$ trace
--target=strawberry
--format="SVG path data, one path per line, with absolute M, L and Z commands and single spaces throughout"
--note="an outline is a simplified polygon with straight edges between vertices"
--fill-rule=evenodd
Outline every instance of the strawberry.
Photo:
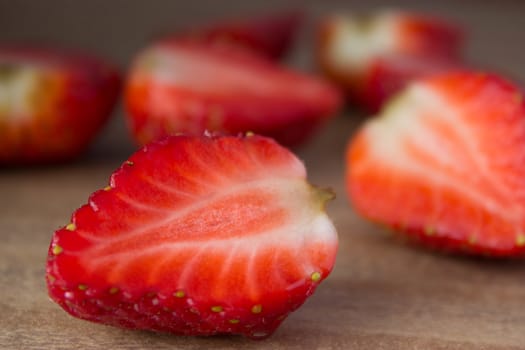
M 208 45 L 207 43 L 169 40 L 159 42 L 142 52 L 136 60 L 128 79 L 125 96 L 129 122 L 134 136 L 141 145 L 160 137 L 181 132 L 199 135 L 206 130 L 216 131 L 234 134 L 249 131 L 269 136 L 288 146 L 295 146 L 305 142 L 330 117 L 336 113 L 341 104 L 341 98 L 338 90 L 323 80 L 309 75 L 292 72 L 264 59 L 232 47 Z
M 516 256 L 525 254 L 525 161 L 525 105 L 520 89 L 495 75 L 471 72 L 457 72 L 445 74 L 415 82 L 386 107 L 379 117 L 369 120 L 350 143 L 347 155 L 347 188 L 355 209 L 365 217 L 399 231 L 422 244 L 450 251 L 497 256 Z
M 331 192 L 314 187 L 307 182 L 304 166 L 293 154 L 269 138 L 248 134 L 244 136 L 172 136 L 148 145 L 129 158 L 111 177 L 109 186 L 91 195 L 89 202 L 74 213 L 69 224 L 55 232 L 49 250 L 47 264 L 47 281 L 50 297 L 73 316 L 100 323 L 127 328 L 169 332 L 186 335 L 242 334 L 255 339 L 268 337 L 290 312 L 298 308 L 332 269 L 337 247 L 337 237 L 334 227 L 324 211 L 325 203 L 334 196 Z
M 246 49 L 252 52 L 272 60 L 278 60 L 285 56 L 293 42 L 302 20 L 302 13 L 295 11 L 273 14 L 252 18 L 226 21 L 199 28 L 194 28 L 186 32 L 171 36 L 178 39 L 184 37 L 193 40 L 200 41 L 215 45 L 232 45 Z
M 317 57 L 319 66 L 326 75 L 345 89 L 350 99 L 371 112 L 377 112 L 387 99 L 401 89 L 414 78 L 428 76 L 434 73 L 458 68 L 463 65 L 461 58 L 462 42 L 462 31 L 452 23 L 425 15 L 396 12 L 381 12 L 368 17 L 361 16 L 331 17 L 321 23 L 318 35 Z
M 54 49 L 2 47 L 0 51 L 0 164 L 24 164 L 45 163 L 69 160 L 75 157 L 85 149 L 109 116 L 118 95 L 120 80 L 118 72 L 111 66 L 96 58 Z

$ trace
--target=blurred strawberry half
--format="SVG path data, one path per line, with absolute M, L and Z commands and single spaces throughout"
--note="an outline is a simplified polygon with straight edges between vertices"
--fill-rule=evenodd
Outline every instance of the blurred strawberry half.
M 234 19 L 209 25 L 209 26 L 198 27 L 171 36 L 175 39 L 184 38 L 216 45 L 234 46 L 246 49 L 254 53 L 272 60 L 278 60 L 283 58 L 288 52 L 294 41 L 302 21 L 303 15 L 300 11 L 290 11 L 258 17 L 234 20 Z
M 319 66 L 326 75 L 345 89 L 351 101 L 363 107 L 370 112 L 377 112 L 386 101 L 413 79 L 451 70 L 456 70 L 463 66 L 462 60 L 463 36 L 461 28 L 449 22 L 426 15 L 387 11 L 368 16 L 334 16 L 323 21 L 320 26 L 318 36 L 317 58 Z
M 210 45 L 202 42 L 166 40 L 156 43 L 142 52 L 135 61 L 128 78 L 125 96 L 129 122 L 133 134 L 139 143 L 143 144 L 169 134 L 184 133 L 199 135 L 208 130 L 235 134 L 250 131 L 271 137 L 288 146 L 296 146 L 308 140 L 318 128 L 339 110 L 342 100 L 338 89 L 318 77 L 291 71 L 236 47 Z
M 367 122 L 350 143 L 347 158 L 347 183 L 349 195 L 356 210 L 364 216 L 401 232 L 425 245 L 451 251 L 497 256 L 523 256 L 525 252 L 525 106 L 521 90 L 501 78 L 491 74 L 463 72 L 445 74 L 413 83 L 385 107 L 381 115 Z
M 0 164 L 32 164 L 56 162 L 69 160 L 77 156 L 85 149 L 108 118 L 117 99 L 120 85 L 120 77 L 115 68 L 96 58 L 54 49 L 0 47 Z
M 269 336 L 290 313 L 304 303 L 333 267 L 338 243 L 335 229 L 324 210 L 326 202 L 333 198 L 333 193 L 308 184 L 304 166 L 293 154 L 270 139 L 250 134 L 246 136 L 173 136 L 148 145 L 133 155 L 112 176 L 108 187 L 91 195 L 89 202 L 74 213 L 69 224 L 55 232 L 50 246 L 47 264 L 47 283 L 51 298 L 73 316 L 100 323 L 129 328 L 168 332 L 187 335 L 241 334 L 258 340 Z

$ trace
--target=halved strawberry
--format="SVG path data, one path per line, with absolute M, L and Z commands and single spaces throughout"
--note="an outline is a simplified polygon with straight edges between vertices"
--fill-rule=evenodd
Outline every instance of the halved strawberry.
M 287 145 L 297 145 L 304 142 L 329 118 L 339 109 L 341 102 L 339 91 L 328 83 L 316 77 L 293 72 L 244 51 L 229 47 L 220 47 L 198 42 L 163 41 L 148 48 L 139 55 L 129 75 L 125 96 L 129 122 L 134 136 L 140 144 L 144 144 L 160 137 L 181 132 L 199 135 L 206 130 L 233 133 L 250 131 L 272 137 Z
M 334 16 L 323 21 L 320 26 L 318 36 L 317 58 L 319 66 L 327 76 L 345 88 L 351 100 L 372 112 L 376 112 L 387 99 L 414 78 L 421 77 L 461 66 L 462 32 L 458 27 L 447 21 L 425 15 L 389 11 L 367 16 L 352 15 L 346 16 Z
M 242 136 L 173 136 L 148 145 L 133 155 L 112 175 L 109 187 L 93 193 L 88 203 L 75 212 L 69 224 L 55 232 L 50 246 L 47 264 L 47 281 L 50 296 L 71 315 L 88 320 L 116 326 L 193 335 L 210 335 L 224 333 L 242 334 L 257 339 L 270 335 L 289 313 L 300 306 L 332 269 L 337 247 L 337 237 L 334 227 L 324 211 L 325 203 L 334 196 L 331 192 L 314 187 L 307 182 L 304 166 L 293 154 L 270 139 L 252 135 Z
M 107 119 L 117 99 L 120 83 L 119 75 L 115 68 L 96 58 L 55 49 L 2 47 L 0 51 L 0 164 L 43 163 L 68 160 L 75 157 L 84 150 Z
M 289 50 L 295 38 L 303 17 L 302 13 L 298 11 L 287 11 L 289 12 L 276 13 L 258 17 L 242 19 L 233 19 L 203 27 L 197 27 L 185 32 L 171 36 L 177 39 L 184 38 L 208 43 L 214 45 L 231 45 L 243 48 L 274 61 L 283 58 Z
M 523 255 L 525 250 L 525 105 L 520 90 L 503 79 L 489 74 L 464 72 L 447 74 L 414 83 L 385 108 L 381 116 L 368 121 L 349 146 L 347 158 L 347 184 L 350 197 L 357 211 L 367 218 L 401 231 L 424 244 L 448 250 L 499 256 Z

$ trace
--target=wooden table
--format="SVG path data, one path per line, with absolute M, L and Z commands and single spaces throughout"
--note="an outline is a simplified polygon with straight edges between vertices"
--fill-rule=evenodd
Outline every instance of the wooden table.
M 91 192 L 105 185 L 110 173 L 134 150 L 127 138 L 120 113 L 85 157 L 76 163 L 56 167 L 29 169 L 0 169 L 0 349 L 10 349 L 253 349 L 525 349 L 525 261 L 495 261 L 442 255 L 409 246 L 389 236 L 386 232 L 359 218 L 353 211 L 345 193 L 343 179 L 344 170 L 343 157 L 346 142 L 364 117 L 356 112 L 347 112 L 332 121 L 313 142 L 298 152 L 309 170 L 311 183 L 334 188 L 339 197 L 327 207 L 339 231 L 340 248 L 335 269 L 310 300 L 287 320 L 271 338 L 261 342 L 255 342 L 236 337 L 196 338 L 122 330 L 73 319 L 48 299 L 44 279 L 45 257 L 52 232 L 68 221 L 71 212 L 86 201 Z M 469 54 L 476 62 L 502 69 L 518 78 L 525 79 L 525 23 L 522 16 L 525 11 L 525 2 L 501 0 L 492 2 L 444 2 L 439 5 L 421 4 L 416 6 L 450 15 L 471 27 L 472 37 Z M 20 14 L 25 21 L 0 20 L 0 38 L 21 38 L 33 29 L 38 35 L 51 37 L 66 43 L 76 34 L 85 45 L 106 53 L 122 63 L 137 43 L 125 36 L 126 31 L 118 26 L 110 36 L 115 48 L 105 41 L 98 44 L 89 35 L 89 30 L 75 27 L 68 34 L 58 30 L 51 22 L 62 13 L 55 6 L 67 6 L 65 1 L 46 3 L 51 7 L 47 25 L 30 22 L 39 17 L 30 11 L 43 6 L 36 2 L 11 2 L 1 0 L 0 14 Z M 148 29 L 154 32 L 153 19 L 144 19 L 132 23 L 123 19 L 124 26 L 130 32 Z M 103 27 L 126 1 L 106 5 L 100 16 Z M 312 11 L 327 12 L 343 6 L 336 1 L 321 5 L 312 1 L 307 4 Z M 77 3 L 76 11 L 91 14 L 102 2 Z M 176 2 L 156 1 L 153 7 L 164 20 L 162 6 L 177 8 Z M 193 17 L 206 17 L 213 12 L 198 12 L 198 5 L 186 4 L 194 9 Z M 140 12 L 140 5 L 129 4 L 131 16 Z M 374 6 L 374 1 L 357 7 Z M 234 9 L 233 2 L 229 2 L 228 11 Z M 269 6 L 279 3 L 268 0 Z

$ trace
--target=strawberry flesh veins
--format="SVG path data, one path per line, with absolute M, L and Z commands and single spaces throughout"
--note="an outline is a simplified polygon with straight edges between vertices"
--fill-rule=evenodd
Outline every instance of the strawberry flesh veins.
M 50 246 L 47 264 L 47 279 L 50 297 L 72 315 L 87 320 L 121 327 L 169 332 L 188 335 L 241 334 L 257 339 L 269 336 L 290 312 L 298 308 L 330 272 L 334 263 L 337 246 L 336 231 L 324 211 L 325 202 L 333 197 L 332 193 L 307 184 L 305 167 L 293 154 L 270 139 L 254 135 L 245 137 L 221 136 L 173 136 L 148 145 L 133 155 L 111 177 L 110 186 L 93 194 L 88 203 L 74 213 L 70 224 L 55 232 Z
M 450 251 L 497 256 L 516 256 L 525 254 L 525 184 L 523 180 L 525 169 L 525 107 L 520 89 L 495 75 L 472 72 L 458 72 L 445 74 L 414 83 L 386 107 L 381 115 L 366 123 L 349 145 L 347 156 L 347 188 L 354 207 L 365 217 L 393 228 L 424 244 Z

